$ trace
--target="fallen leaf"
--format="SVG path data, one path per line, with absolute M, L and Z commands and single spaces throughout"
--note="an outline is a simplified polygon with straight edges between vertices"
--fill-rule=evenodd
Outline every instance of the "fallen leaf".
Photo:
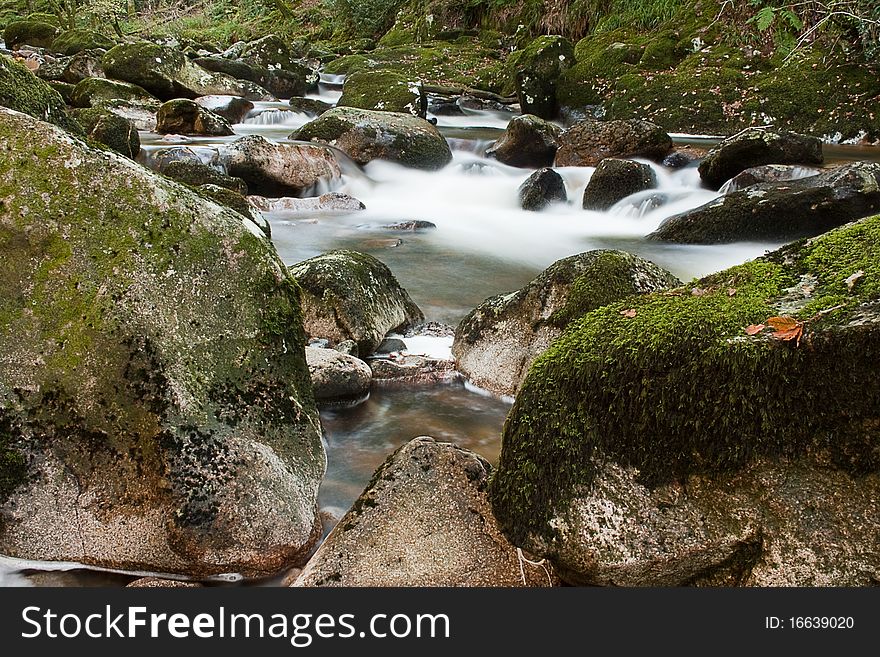
M 798 346 L 803 333 L 803 323 L 791 317 L 785 316 L 780 317 L 771 317 L 765 322 L 776 331 L 769 337 L 783 341 L 790 341 L 794 340 Z
M 736 295 L 737 291 L 735 288 L 728 288 L 727 293 L 729 297 L 732 297 Z
M 620 314 L 627 318 L 633 318 L 637 315 L 637 311 L 634 309 L 629 309 L 621 311 L 620 310 Z
M 699 297 L 703 296 L 708 293 L 709 290 L 704 288 L 693 288 L 691 291 L 692 296 L 695 296 Z
M 794 318 L 787 316 L 775 316 L 777 317 L 772 317 L 766 320 L 766 324 L 778 331 L 789 330 L 797 326 L 798 322 Z
M 859 270 L 847 278 L 845 281 L 847 285 L 847 290 L 851 293 L 858 282 L 860 280 L 865 276 L 865 272 L 863 270 Z
M 761 332 L 767 326 L 763 324 L 753 325 L 750 325 L 744 329 L 748 335 L 753 336 Z

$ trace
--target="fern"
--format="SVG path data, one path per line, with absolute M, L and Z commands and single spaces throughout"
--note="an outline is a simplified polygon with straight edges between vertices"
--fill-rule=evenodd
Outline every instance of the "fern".
M 753 18 L 759 31 L 765 31 L 771 27 L 775 20 L 776 16 L 776 9 L 769 6 L 763 6 Z

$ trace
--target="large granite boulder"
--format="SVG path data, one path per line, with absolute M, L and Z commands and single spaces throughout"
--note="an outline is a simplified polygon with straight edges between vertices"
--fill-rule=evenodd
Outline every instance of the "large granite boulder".
M 592 119 L 582 119 L 561 134 L 558 140 L 559 145 L 555 162 L 556 166 L 596 166 L 607 157 L 623 158 L 641 157 L 660 162 L 672 149 L 672 139 L 661 127 L 647 121 L 629 120 L 600 121 Z

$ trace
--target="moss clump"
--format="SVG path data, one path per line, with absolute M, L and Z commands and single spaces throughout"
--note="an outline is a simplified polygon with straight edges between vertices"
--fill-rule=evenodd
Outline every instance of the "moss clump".
M 108 77 L 138 85 L 160 98 L 174 97 L 176 90 L 174 79 L 176 74 L 185 66 L 185 56 L 178 51 L 162 46 L 145 42 L 130 44 L 120 44 L 109 50 L 102 59 L 102 66 Z
M 54 40 L 52 44 L 52 49 L 56 52 L 66 55 L 74 55 L 84 50 L 99 49 L 97 48 L 108 50 L 114 47 L 115 43 L 112 39 L 92 30 L 78 28 L 65 31 L 58 35 Z
M 129 158 L 135 158 L 140 150 L 140 138 L 137 130 L 130 121 L 108 110 L 101 108 L 89 108 L 74 111 L 74 115 L 84 128 L 88 136 L 100 143 Z
M 693 474 L 734 471 L 758 457 L 806 457 L 856 474 L 880 469 L 880 382 L 874 370 L 880 356 L 877 301 L 880 270 L 880 217 L 873 217 L 701 280 L 675 291 L 628 299 L 593 311 L 574 323 L 532 367 L 505 426 L 500 466 L 490 488 L 494 510 L 514 543 L 521 544 L 529 534 L 551 539 L 555 532 L 548 522 L 590 483 L 602 459 L 637 468 L 641 482 L 651 487 Z M 808 324 L 801 346 L 763 336 L 748 337 L 743 328 L 779 314 L 781 306 Z M 811 302 L 793 310 L 785 304 L 802 280 L 812 280 Z M 863 270 L 862 285 L 848 286 L 846 280 Z M 823 317 L 815 315 L 842 303 L 844 307 Z
M 35 118 L 52 123 L 76 135 L 83 135 L 82 127 L 67 114 L 64 101 L 57 91 L 34 75 L 22 65 L 5 56 L 0 56 L 0 105 L 29 115 Z
M 52 24 L 38 20 L 21 20 L 8 24 L 4 32 L 4 40 L 8 48 L 15 50 L 24 45 L 35 47 L 50 48 L 59 28 Z
M 425 118 L 427 101 L 420 81 L 396 72 L 387 70 L 371 70 L 352 73 L 345 81 L 342 95 L 337 104 L 339 106 L 375 110 L 406 113 Z

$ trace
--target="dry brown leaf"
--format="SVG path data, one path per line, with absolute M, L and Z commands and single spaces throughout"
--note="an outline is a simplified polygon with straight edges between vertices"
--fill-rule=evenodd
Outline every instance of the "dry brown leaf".
M 729 297 L 732 297 L 736 295 L 737 291 L 735 288 L 728 288 L 727 293 Z
M 759 333 L 767 326 L 763 324 L 754 325 L 750 325 L 744 329 L 747 334 L 751 336 L 757 335 Z
M 690 293 L 694 296 L 700 297 L 703 296 L 709 292 L 709 290 L 704 288 L 693 288 Z
M 629 319 L 633 318 L 637 315 L 637 311 L 634 309 L 628 309 L 620 311 L 620 314 Z
M 766 320 L 767 325 L 773 328 L 774 332 L 770 337 L 783 341 L 795 341 L 798 346 L 803 335 L 803 323 L 791 317 L 785 316 L 781 317 L 772 317 Z
M 766 320 L 766 324 L 778 331 L 790 330 L 796 327 L 799 323 L 794 318 L 787 316 L 775 316 L 777 317 L 772 317 Z
M 859 270 L 847 278 L 845 282 L 847 285 L 847 291 L 851 293 L 858 282 L 865 276 L 865 272 L 863 270 Z

